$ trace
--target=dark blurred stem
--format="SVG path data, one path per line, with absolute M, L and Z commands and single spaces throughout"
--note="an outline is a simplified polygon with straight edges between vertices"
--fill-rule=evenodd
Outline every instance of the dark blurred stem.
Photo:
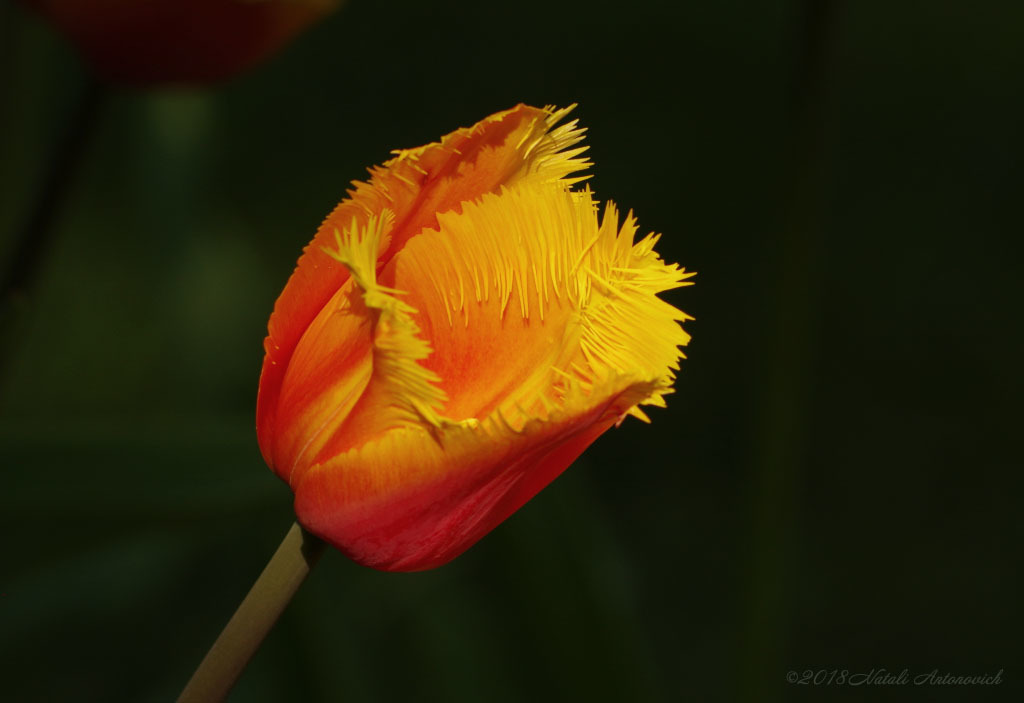
M 797 52 L 789 110 L 790 134 L 780 196 L 782 228 L 769 269 L 773 272 L 765 315 L 768 326 L 759 393 L 752 477 L 751 567 L 746 661 L 739 700 L 777 701 L 786 687 L 783 678 L 787 668 L 797 663 L 788 661 L 793 605 L 792 593 L 798 582 L 794 567 L 794 548 L 798 540 L 799 492 L 804 479 L 812 400 L 821 262 L 823 212 L 828 171 L 826 155 L 830 123 L 829 98 L 840 0 L 801 0 L 798 5 L 800 25 L 795 37 Z
M 15 236 L 13 246 L 0 280 L 0 372 L 2 372 L 15 337 L 13 329 L 21 312 L 27 305 L 44 257 L 54 238 L 56 223 L 81 164 L 82 158 L 94 129 L 107 89 L 91 78 L 83 89 L 70 115 L 64 132 L 55 145 L 43 175 L 43 179 L 29 207 L 24 225 Z
M 209 703 L 223 701 L 310 571 L 322 555 L 326 545 L 323 541 L 302 529 L 298 523 L 294 523 L 271 559 L 198 667 L 178 699 L 178 703 Z

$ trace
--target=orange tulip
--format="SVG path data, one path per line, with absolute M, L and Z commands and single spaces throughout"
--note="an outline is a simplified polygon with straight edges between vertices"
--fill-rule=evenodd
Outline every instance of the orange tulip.
M 658 237 L 652 234 L 634 243 L 636 224 L 631 213 L 622 224 L 611 202 L 600 219 L 591 191 L 572 188 L 585 178 L 572 176 L 588 166 L 576 121 L 557 126 L 567 112 L 519 105 L 418 149 L 402 151 L 353 188 L 321 225 L 276 304 L 270 320 L 257 406 L 258 441 L 267 464 L 294 490 L 296 515 L 303 525 L 359 563 L 384 570 L 411 571 L 440 566 L 465 550 L 545 487 L 603 432 L 629 414 L 647 420 L 639 405 L 663 406 L 689 336 L 678 323 L 690 318 L 655 295 L 687 283 L 684 269 L 664 263 L 653 250 Z
M 113 82 L 140 85 L 160 83 L 204 83 L 224 79 L 242 71 L 274 53 L 308 25 L 330 12 L 339 2 L 334 0 L 21 0 L 27 5 L 34 7 L 70 39 L 102 78 Z

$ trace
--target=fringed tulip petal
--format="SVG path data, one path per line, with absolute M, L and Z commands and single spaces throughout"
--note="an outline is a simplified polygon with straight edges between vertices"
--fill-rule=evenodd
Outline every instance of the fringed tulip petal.
M 610 204 L 600 225 L 590 191 L 574 192 L 565 186 L 527 180 L 464 205 L 462 212 L 439 215 L 440 231 L 429 230 L 410 241 L 393 262 L 396 288 L 407 291 L 406 301 L 421 312 L 415 318 L 435 349 L 423 365 L 437 374 L 449 398 L 443 414 L 456 420 L 485 416 L 500 406 L 507 412 L 558 400 L 567 383 L 579 383 L 585 388 L 613 376 L 642 376 L 669 388 L 679 356 L 678 348 L 690 339 L 677 323 L 687 316 L 655 297 L 657 293 L 686 284 L 687 274 L 676 266 L 666 266 L 651 250 L 652 236 L 634 246 L 635 223 L 630 216 L 620 231 L 614 206 Z

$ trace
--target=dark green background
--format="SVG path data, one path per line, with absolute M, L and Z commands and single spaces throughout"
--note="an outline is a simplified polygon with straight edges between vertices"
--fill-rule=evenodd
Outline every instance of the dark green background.
M 576 114 L 588 128 L 596 193 L 637 211 L 642 229 L 663 232 L 662 256 L 699 272 L 696 285 L 669 298 L 697 318 L 677 392 L 649 427 L 631 420 L 605 436 L 559 480 L 465 555 L 433 573 L 383 575 L 328 552 L 244 675 L 233 701 L 530 701 L 1015 700 L 1024 692 L 1021 602 L 1021 196 L 1024 179 L 1024 5 L 1018 3 L 884 2 L 380 3 L 355 0 L 266 65 L 216 90 L 111 93 L 90 141 L 0 375 L 0 685 L 10 701 L 161 701 L 173 699 L 292 521 L 289 490 L 261 463 L 254 435 L 254 404 L 267 316 L 301 249 L 349 183 L 394 148 L 417 146 L 518 102 L 580 106 Z M 73 52 L 41 22 L 8 3 L 0 6 L 0 257 L 5 262 L 86 74 Z M 787 670 L 873 670 L 975 674 L 1004 672 L 995 687 L 787 685 Z

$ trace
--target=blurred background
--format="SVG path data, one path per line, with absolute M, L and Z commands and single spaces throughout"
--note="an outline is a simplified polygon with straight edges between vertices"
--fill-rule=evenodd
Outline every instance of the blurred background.
M 1024 690 L 1021 544 L 1021 194 L 1024 183 L 1024 5 L 1017 3 L 889 2 L 480 3 L 351 1 L 263 65 L 227 83 L 202 89 L 110 90 L 85 118 L 75 111 L 90 79 L 76 52 L 42 20 L 8 1 L 0 6 L 0 262 L 9 267 L 60 134 L 81 126 L 83 149 L 27 296 L 10 301 L 0 360 L 0 531 L 0 687 L 9 701 L 166 701 L 175 697 L 292 522 L 291 493 L 260 461 L 252 419 L 267 317 L 301 250 L 351 181 L 399 147 L 415 147 L 516 103 L 580 105 L 598 196 L 636 210 L 642 230 L 663 232 L 660 254 L 698 272 L 696 283 L 667 297 L 696 318 L 676 393 L 648 426 L 632 420 L 610 432 L 549 488 L 457 561 L 429 573 L 384 575 L 328 552 L 246 671 L 231 701 L 576 701 L 1018 700 Z M 1002 675 L 999 685 L 800 685 L 785 678 L 830 671 Z

